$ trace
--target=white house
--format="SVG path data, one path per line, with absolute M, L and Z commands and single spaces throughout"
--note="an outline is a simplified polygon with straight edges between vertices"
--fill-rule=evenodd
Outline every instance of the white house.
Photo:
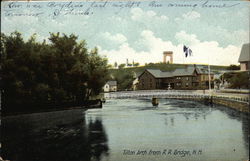
M 104 92 L 108 92 L 117 91 L 117 81 L 108 81 L 104 86 L 103 88 Z

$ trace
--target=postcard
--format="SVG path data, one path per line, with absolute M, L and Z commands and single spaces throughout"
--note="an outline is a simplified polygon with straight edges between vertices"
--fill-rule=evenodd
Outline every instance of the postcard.
M 249 84 L 250 66 L 249 22 L 250 2 L 245 0 L 114 0 L 57 1 L 1 1 L 1 77 L 1 123 L 0 160 L 11 161 L 245 161 L 249 160 L 249 118 L 250 88 Z

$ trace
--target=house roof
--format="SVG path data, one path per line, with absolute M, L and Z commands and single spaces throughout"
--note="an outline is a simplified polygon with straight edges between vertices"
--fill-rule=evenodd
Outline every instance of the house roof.
M 198 74 L 209 74 L 208 70 L 208 66 L 203 67 L 205 66 L 199 66 L 201 67 L 196 67 L 196 70 Z M 212 73 L 212 72 L 211 71 L 211 73 Z
M 116 86 L 117 85 L 117 81 L 109 81 L 105 84 L 107 84 L 111 86 Z
M 139 71 L 141 72 L 136 72 L 135 74 L 135 78 L 137 78 L 145 71 Z
M 160 71 L 162 70 L 156 69 L 145 69 L 150 73 L 156 78 L 162 78 L 166 76 L 165 72 Z
M 189 75 L 193 75 L 193 73 L 195 69 L 193 66 L 191 67 L 184 68 L 178 69 L 176 69 L 173 73 L 174 76 L 180 76 Z
M 241 62 L 243 62 L 250 61 L 250 52 L 249 51 L 250 47 L 250 43 L 246 44 L 242 44 L 244 45 L 242 46 L 240 56 L 238 61 Z
M 207 68 L 194 66 L 187 66 L 189 67 L 178 69 L 174 70 L 176 71 L 168 72 L 164 72 L 158 69 L 145 69 L 150 73 L 156 78 L 164 78 L 178 76 L 184 76 L 193 75 L 195 68 L 198 74 L 208 74 L 208 72 Z

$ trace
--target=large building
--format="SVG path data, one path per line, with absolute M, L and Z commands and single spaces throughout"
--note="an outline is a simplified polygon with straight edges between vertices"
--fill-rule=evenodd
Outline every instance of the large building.
M 250 43 L 246 44 L 245 43 L 242 47 L 239 59 L 238 61 L 240 62 L 240 69 L 241 71 L 245 71 L 250 70 Z
M 147 69 L 142 73 L 138 76 L 138 85 L 137 89 L 143 90 L 158 89 L 208 89 L 209 87 L 209 74 L 207 69 L 199 67 L 199 68 L 195 65 L 193 66 L 187 66 L 186 68 L 180 69 L 176 69 L 175 71 L 169 72 L 164 72 L 158 69 Z M 210 73 L 211 86 L 213 87 L 214 74 Z

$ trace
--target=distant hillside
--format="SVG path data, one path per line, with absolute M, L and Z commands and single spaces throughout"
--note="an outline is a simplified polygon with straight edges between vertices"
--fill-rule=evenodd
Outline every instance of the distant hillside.
M 134 67 L 124 68 L 124 70 L 128 71 L 132 71 L 136 73 L 139 73 L 145 70 L 146 69 L 159 69 L 163 71 L 174 71 L 176 69 L 181 68 L 185 68 L 187 66 L 193 66 L 193 64 L 171 64 L 161 63 L 157 63 L 155 64 L 151 63 L 149 64 L 148 64 L 144 66 Z M 227 68 L 230 66 L 217 66 L 211 65 L 210 68 L 212 71 L 227 70 Z M 110 69 L 111 73 L 113 72 L 111 71 L 115 71 L 118 72 L 116 71 L 120 69 Z M 205 66 L 205 67 L 208 65 L 196 65 L 199 66 Z
M 176 69 L 180 68 L 184 68 L 187 66 L 194 66 L 191 64 L 173 64 L 157 63 L 155 64 L 151 63 L 144 66 L 134 67 L 123 68 L 115 69 L 109 69 L 110 76 L 112 80 L 116 80 L 118 85 L 118 90 L 126 90 L 131 89 L 133 80 L 146 69 L 159 69 L 163 71 L 173 71 Z M 228 66 L 210 66 L 211 71 L 217 73 L 217 71 L 223 70 L 227 70 Z M 198 66 L 202 66 L 207 67 L 206 65 L 196 65 Z

